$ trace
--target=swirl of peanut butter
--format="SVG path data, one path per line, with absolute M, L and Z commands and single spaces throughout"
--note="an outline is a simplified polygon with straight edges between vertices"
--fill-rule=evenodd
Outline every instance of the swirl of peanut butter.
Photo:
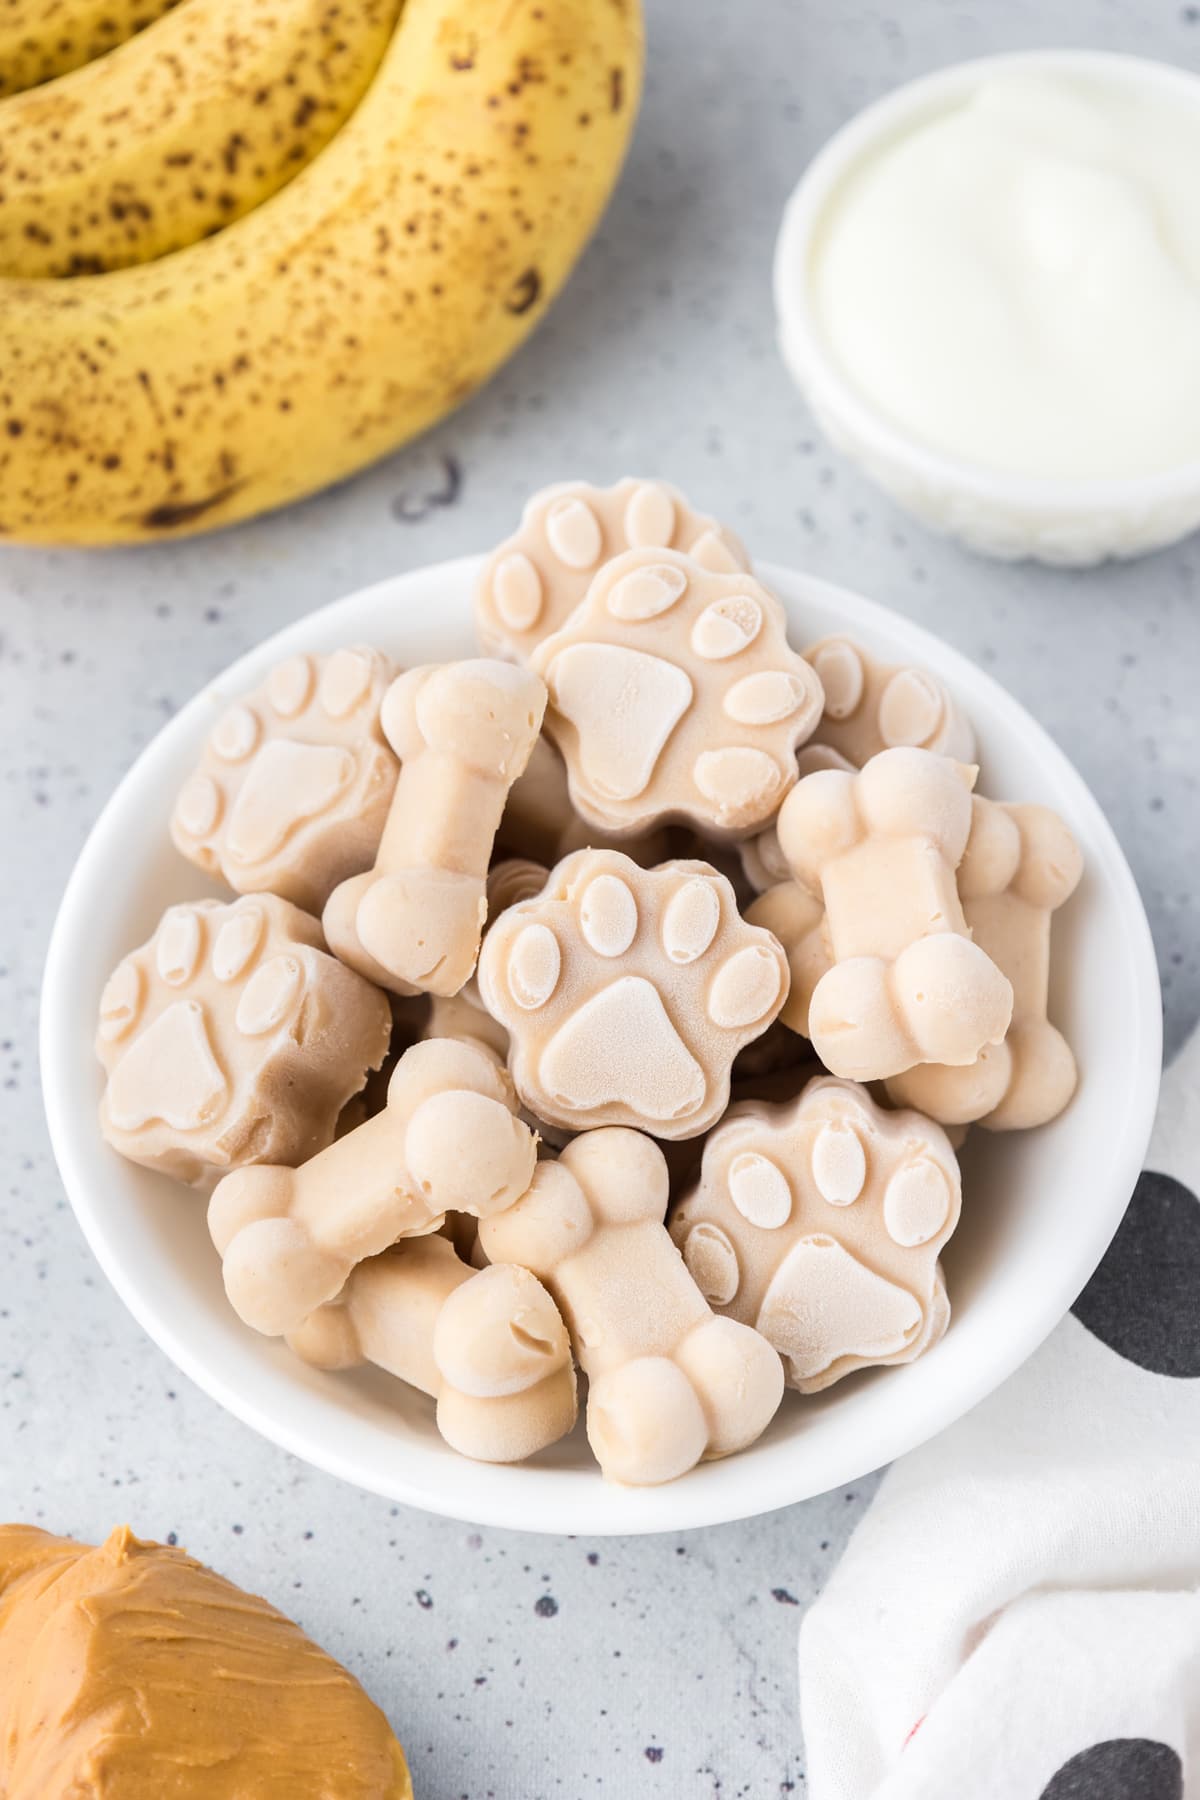
M 210 1571 L 181 1550 L 140 1541 L 121 1526 L 99 1547 L 81 1545 L 24 1525 L 0 1526 L 0 1795 L 9 1800 L 226 1800 L 412 1800 L 405 1757 L 384 1716 L 350 1675 L 277 1610 Z

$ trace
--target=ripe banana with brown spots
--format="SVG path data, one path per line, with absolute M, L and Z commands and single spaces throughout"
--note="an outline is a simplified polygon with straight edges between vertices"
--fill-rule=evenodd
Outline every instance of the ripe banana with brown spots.
M 179 0 L 0 0 L 0 96 L 16 93 L 59 76 L 112 50 L 169 10 Z
M 155 258 L 200 240 L 258 205 L 287 182 L 326 143 L 361 98 L 387 47 L 401 0 L 184 0 L 176 9 L 109 55 L 39 89 L 0 100 L 0 275 L 38 278 L 100 272 Z
M 624 155 L 640 88 L 644 41 L 638 0 L 407 0 L 383 63 L 361 103 L 329 145 L 287 187 L 219 234 L 159 262 L 66 282 L 0 281 L 0 536 L 13 541 L 90 544 L 160 538 L 218 526 L 284 503 L 347 475 L 422 430 L 478 388 L 525 337 L 564 281 L 599 216 Z

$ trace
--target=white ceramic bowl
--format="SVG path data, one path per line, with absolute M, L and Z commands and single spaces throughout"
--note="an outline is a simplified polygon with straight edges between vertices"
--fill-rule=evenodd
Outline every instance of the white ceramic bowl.
M 790 1396 L 767 1435 L 745 1454 L 705 1465 L 668 1487 L 625 1491 L 602 1482 L 580 1433 L 530 1464 L 513 1468 L 478 1465 L 455 1456 L 435 1433 L 431 1403 L 375 1370 L 340 1376 L 312 1370 L 243 1326 L 226 1304 L 201 1198 L 121 1159 L 101 1141 L 96 1114 L 102 1081 L 91 1043 L 102 984 L 124 952 L 147 938 L 165 904 L 212 890 L 171 848 L 166 827 L 172 802 L 217 711 L 285 654 L 371 641 L 409 665 L 472 652 L 472 559 L 402 575 L 301 619 L 241 660 L 164 728 L 124 779 L 95 826 L 66 889 L 47 958 L 42 1005 L 42 1076 L 51 1136 L 68 1195 L 97 1258 L 131 1312 L 181 1370 L 242 1420 L 295 1454 L 366 1489 L 452 1517 L 530 1530 L 595 1534 L 677 1530 L 761 1513 L 850 1481 L 918 1444 L 972 1407 L 1023 1361 L 1061 1318 L 1102 1256 L 1132 1191 L 1149 1135 L 1158 1087 L 1161 1041 L 1159 984 L 1146 919 L 1128 866 L 1098 805 L 1051 739 L 988 677 L 938 640 L 867 600 L 777 567 L 761 571 L 787 605 L 798 645 L 844 629 L 888 659 L 918 661 L 940 672 L 977 726 L 986 786 L 993 794 L 1047 802 L 1061 811 L 1078 836 L 1087 862 L 1083 884 L 1056 922 L 1055 1015 L 1079 1052 L 1083 1081 L 1072 1107 L 1050 1127 L 1027 1134 L 974 1134 L 967 1148 L 964 1217 L 945 1261 L 955 1317 L 944 1341 L 914 1365 L 852 1377 L 813 1400 Z
M 1061 70 L 1137 84 L 1142 91 L 1182 96 L 1200 111 L 1200 78 L 1190 72 L 1131 56 L 1066 50 L 1029 52 L 981 59 L 948 67 L 901 87 L 855 116 L 828 141 L 804 173 L 785 210 L 775 258 L 775 297 L 781 350 L 788 367 L 827 436 L 886 493 L 927 526 L 953 536 L 974 550 L 1007 560 L 1028 557 L 1054 564 L 1081 566 L 1156 550 L 1200 527 L 1200 464 L 1193 463 L 1144 478 L 1066 481 L 1016 477 L 930 448 L 885 417 L 842 373 L 817 323 L 810 287 L 813 245 L 831 198 L 856 167 L 887 144 L 961 103 L 987 77 L 1009 70 Z

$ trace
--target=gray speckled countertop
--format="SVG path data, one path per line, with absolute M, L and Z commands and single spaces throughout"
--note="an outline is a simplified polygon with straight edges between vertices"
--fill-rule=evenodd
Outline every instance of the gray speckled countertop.
M 1141 883 L 1159 949 L 1171 1049 L 1200 1011 L 1197 706 L 1200 541 L 1130 566 L 1079 575 L 981 564 L 909 524 L 819 442 L 773 348 L 768 274 L 783 199 L 811 152 L 850 112 L 896 83 L 945 62 L 994 50 L 1062 44 L 1129 50 L 1200 67 L 1200 8 L 1167 0 L 903 0 L 889 7 L 830 0 L 649 0 L 651 73 L 632 160 L 599 237 L 545 327 L 491 387 L 422 443 L 336 491 L 270 519 L 191 544 L 103 555 L 5 550 L 0 556 L 0 715 L 6 879 L 0 903 L 0 1514 L 91 1537 L 128 1518 L 144 1536 L 170 1536 L 286 1608 L 361 1675 L 403 1732 L 421 1800 L 536 1800 L 557 1795 L 763 1795 L 804 1791 L 793 1666 L 797 1623 L 870 1496 L 872 1482 L 745 1525 L 662 1539 L 559 1541 L 471 1529 L 391 1507 L 307 1469 L 224 1414 L 179 1376 L 126 1315 L 91 1260 L 62 1196 L 41 1120 L 35 1054 L 38 984 L 54 905 L 85 831 L 117 778 L 165 718 L 234 655 L 297 614 L 390 572 L 486 545 L 509 528 L 527 491 L 566 474 L 662 473 L 735 524 L 760 556 L 803 565 L 903 609 L 988 666 L 1052 731 L 1106 806 Z

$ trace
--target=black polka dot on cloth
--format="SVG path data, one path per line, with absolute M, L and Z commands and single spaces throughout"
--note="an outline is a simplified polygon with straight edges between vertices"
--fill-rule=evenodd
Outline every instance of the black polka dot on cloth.
M 1196 1297 L 1200 1289 L 1200 1204 L 1190 1189 L 1169 1175 L 1147 1170 L 1140 1176 L 1128 1210 L 1105 1257 L 1072 1310 L 1085 1327 L 1117 1354 L 1153 1373 L 1184 1379 L 1200 1379 L 1200 1308 Z
M 1136 1738 L 1120 1738 L 1093 1744 L 1064 1763 L 1043 1790 L 1039 1800 L 1183 1800 L 1183 1769 L 1180 1757 L 1173 1749 L 1160 1741 Z

